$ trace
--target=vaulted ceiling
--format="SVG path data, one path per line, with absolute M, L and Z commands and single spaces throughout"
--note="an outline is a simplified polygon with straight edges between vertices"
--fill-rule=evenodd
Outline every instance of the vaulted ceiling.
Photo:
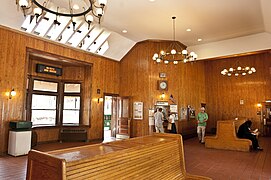
M 238 38 L 259 33 L 271 33 L 271 0 L 172 0 L 108 0 L 104 16 L 101 21 L 101 24 L 94 24 L 88 29 L 87 24 L 82 21 L 76 25 L 76 32 L 83 32 L 83 34 L 78 34 L 70 28 L 71 32 L 67 30 L 66 34 L 52 36 L 48 28 L 47 32 L 40 33 L 38 27 L 33 23 L 30 29 L 30 21 L 25 19 L 22 13 L 17 7 L 14 0 L 2 0 L 2 6 L 0 6 L 1 17 L 0 24 L 6 26 L 38 35 L 45 38 L 58 41 L 62 43 L 89 51 L 94 53 L 98 53 L 106 57 L 119 61 L 133 46 L 137 42 L 149 39 L 173 40 L 172 16 L 176 16 L 176 39 L 187 46 L 199 46 L 214 42 L 230 39 Z M 44 16 L 50 19 L 49 15 Z M 65 28 L 69 22 L 67 20 Z M 65 33 L 62 28 L 61 33 Z M 188 33 L 187 29 L 192 29 Z M 123 34 L 123 30 L 128 31 Z M 24 22 L 29 24 L 23 24 Z

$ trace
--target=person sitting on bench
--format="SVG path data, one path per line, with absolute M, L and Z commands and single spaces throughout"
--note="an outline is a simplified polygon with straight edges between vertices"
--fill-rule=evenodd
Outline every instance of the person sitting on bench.
M 263 149 L 259 146 L 257 136 L 255 133 L 256 132 L 251 131 L 250 126 L 251 128 L 252 122 L 253 121 L 248 120 L 246 121 L 241 125 L 240 126 L 237 133 L 237 137 L 239 138 L 243 138 L 248 139 L 252 141 L 252 145 L 254 150 L 258 150 L 262 151 Z

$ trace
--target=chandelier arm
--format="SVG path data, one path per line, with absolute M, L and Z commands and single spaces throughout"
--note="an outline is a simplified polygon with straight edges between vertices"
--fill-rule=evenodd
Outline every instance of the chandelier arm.
M 57 12 L 49 9 L 40 4 L 35 0 L 32 0 L 33 3 L 37 6 L 43 10 L 59 16 L 71 17 L 75 17 L 82 16 L 88 13 L 92 10 L 92 4 L 91 0 L 89 0 L 90 4 L 89 8 L 84 11 L 85 12 L 80 13 L 70 14 Z
M 172 18 L 173 20 L 173 39 L 175 42 L 175 19 L 177 18 L 173 16 Z
M 101 18 L 101 16 L 95 14 L 93 10 L 93 8 L 91 11 L 94 16 L 98 18 Z

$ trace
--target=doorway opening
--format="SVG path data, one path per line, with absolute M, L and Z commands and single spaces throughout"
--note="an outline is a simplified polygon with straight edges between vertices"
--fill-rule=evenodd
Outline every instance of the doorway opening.
M 112 132 L 114 129 L 115 128 L 111 126 L 115 123 L 112 123 L 113 119 L 112 118 L 112 112 L 113 100 L 113 96 L 107 95 L 105 95 L 104 98 L 104 116 L 103 115 L 104 119 L 103 121 L 104 127 L 104 142 L 109 142 L 115 140 L 115 138 L 112 133 Z
M 117 95 L 111 94 L 105 94 L 104 97 L 104 109 L 103 113 L 104 117 L 103 123 L 104 129 L 104 142 L 115 141 L 113 140 L 120 139 L 126 139 L 130 137 L 130 126 L 131 118 L 129 118 L 129 97 L 121 97 Z

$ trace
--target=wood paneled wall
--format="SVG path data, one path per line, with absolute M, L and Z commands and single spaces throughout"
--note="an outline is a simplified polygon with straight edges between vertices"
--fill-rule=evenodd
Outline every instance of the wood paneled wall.
M 260 124 L 260 117 L 256 114 L 257 110 L 257 103 L 265 102 L 266 100 L 271 99 L 271 59 L 271 54 L 267 52 L 267 53 L 258 54 L 239 57 L 234 57 L 225 59 L 217 60 L 206 61 L 205 63 L 207 95 L 207 103 L 208 111 L 210 118 L 207 129 L 209 129 L 216 126 L 216 120 L 223 120 L 232 119 L 236 117 L 244 117 L 252 119 L 254 122 L 253 124 L 255 128 L 259 128 Z M 226 77 L 221 75 L 220 72 L 225 68 L 236 67 L 238 64 L 242 66 L 252 66 L 256 68 L 256 73 L 254 74 L 238 77 Z M 244 105 L 240 104 L 240 100 L 244 100 Z
M 132 102 L 137 101 L 142 101 L 144 104 L 144 120 L 132 120 L 132 131 L 131 129 L 132 136 L 140 136 L 149 134 L 149 127 L 148 110 L 154 107 L 157 101 L 161 101 L 160 96 L 162 91 L 157 90 L 157 82 L 159 79 L 159 73 L 163 71 L 168 76 L 164 79 L 168 80 L 168 90 L 164 91 L 166 95 L 165 100 L 171 102 L 169 99 L 170 95 L 172 94 L 178 105 L 178 109 L 190 105 L 198 111 L 200 104 L 206 102 L 205 74 L 204 62 L 199 62 L 191 64 L 166 65 L 162 64 L 157 64 L 153 62 L 152 57 L 155 52 L 159 52 L 162 48 L 166 49 L 170 42 L 166 41 L 144 41 L 138 44 L 121 60 L 120 87 L 120 95 L 125 96 L 131 96 Z M 195 120 L 183 120 L 179 122 L 179 132 L 195 131 L 196 124 Z
M 91 90 L 91 97 L 83 100 L 90 103 L 91 109 L 91 126 L 88 130 L 88 135 L 90 140 L 95 139 L 102 139 L 103 133 L 103 103 L 97 103 L 97 98 L 101 97 L 103 93 L 119 94 L 119 87 L 120 63 L 109 59 L 105 58 L 77 49 L 51 41 L 47 41 L 36 36 L 23 33 L 1 26 L 0 27 L 0 45 L 1 49 L 0 56 L 0 60 L 1 64 L 0 69 L 0 93 L 1 91 L 0 102 L 0 152 L 2 153 L 7 151 L 9 125 L 9 121 L 16 120 L 25 120 L 25 100 L 26 92 L 25 88 L 26 86 L 27 58 L 27 48 L 30 48 L 53 54 L 75 60 L 92 64 Z M 57 140 L 58 136 L 58 130 L 53 128 L 46 130 L 41 130 L 38 136 L 40 141 L 48 141 Z M 12 89 L 13 87 L 17 93 L 17 94 L 14 98 L 10 99 L 4 94 Z M 97 89 L 101 89 L 101 94 L 97 94 Z
M 1 93 L 0 100 L 0 153 L 7 152 L 8 130 L 9 121 L 16 120 L 25 120 L 25 106 L 27 62 L 27 48 L 31 48 L 75 60 L 92 64 L 91 77 L 91 87 L 87 89 L 91 92 L 91 96 L 83 101 L 89 102 L 91 108 L 90 117 L 90 122 L 91 126 L 88 130 L 89 140 L 100 139 L 103 137 L 103 103 L 97 103 L 97 98 L 101 97 L 103 93 L 118 94 L 131 97 L 131 102 L 140 101 L 144 103 L 144 120 L 132 120 L 131 124 L 132 126 L 131 132 L 133 136 L 140 136 L 149 134 L 149 129 L 148 110 L 154 107 L 157 101 L 161 101 L 160 96 L 162 91 L 157 90 L 157 83 L 160 71 L 166 73 L 169 87 L 165 92 L 166 96 L 165 100 L 169 100 L 171 93 L 177 102 L 179 113 L 181 107 L 186 107 L 190 105 L 195 109 L 198 114 L 201 103 L 206 103 L 209 116 L 208 131 L 216 125 L 216 120 L 231 119 L 237 116 L 252 118 L 255 122 L 255 126 L 259 125 L 259 118 L 256 114 L 257 109 L 256 104 L 271 98 L 271 91 L 270 70 L 271 62 L 269 53 L 224 59 L 219 60 L 201 61 L 191 64 L 166 65 L 162 64 L 155 64 L 152 59 L 153 54 L 160 51 L 163 48 L 167 48 L 170 42 L 164 41 L 144 41 L 136 44 L 120 63 L 74 48 L 50 41 L 45 40 L 33 35 L 29 35 L 0 26 L 0 45 L 1 49 L 0 56 L 0 89 Z M 234 64 L 238 60 L 244 65 L 254 66 L 258 72 L 252 75 L 238 78 L 233 77 L 229 78 L 221 75 L 219 71 Z M 58 129 L 54 128 L 41 129 L 38 134 L 38 141 L 53 141 L 58 139 Z M 196 120 L 178 120 L 178 126 L 179 132 L 183 133 L 192 132 L 196 132 Z M 17 94 L 14 98 L 10 99 L 4 94 L 13 88 L 16 90 Z M 240 99 L 244 100 L 244 105 L 240 105 Z M 101 89 L 101 94 L 97 94 L 97 89 Z M 89 111 L 89 107 L 85 107 L 84 111 Z

